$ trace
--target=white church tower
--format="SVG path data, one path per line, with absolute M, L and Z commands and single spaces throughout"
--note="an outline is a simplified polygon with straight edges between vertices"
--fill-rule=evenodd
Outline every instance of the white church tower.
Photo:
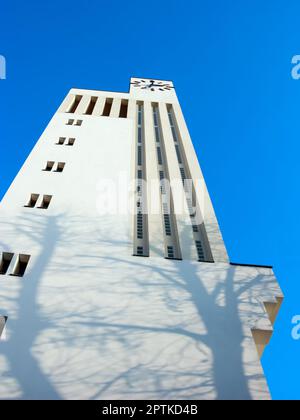
M 132 78 L 129 93 L 71 89 L 40 138 L 0 204 L 0 399 L 268 399 L 270 395 L 259 358 L 272 335 L 274 322 L 283 297 L 271 267 L 230 263 L 208 192 L 172 82 L 168 81 Z

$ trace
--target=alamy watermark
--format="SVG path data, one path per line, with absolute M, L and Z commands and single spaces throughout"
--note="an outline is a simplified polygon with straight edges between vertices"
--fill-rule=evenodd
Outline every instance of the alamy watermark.
M 2 80 L 6 79 L 6 60 L 4 56 L 2 55 L 0 55 L 0 80 Z
M 300 79 L 300 55 L 294 55 L 292 58 L 291 63 L 294 64 L 291 71 L 291 75 L 294 80 L 296 80 Z
M 292 319 L 292 321 L 291 321 L 294 326 L 291 333 L 293 339 L 296 340 L 300 340 L 300 315 L 295 315 Z

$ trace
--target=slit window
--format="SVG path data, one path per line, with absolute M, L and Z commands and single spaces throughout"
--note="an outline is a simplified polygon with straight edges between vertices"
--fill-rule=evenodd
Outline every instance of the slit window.
M 75 138 L 69 138 L 67 144 L 67 146 L 73 146 L 75 142 Z
M 159 147 L 157 147 L 157 152 L 158 164 L 161 165 L 162 165 L 162 159 L 161 148 Z
M 87 115 L 92 115 L 94 109 L 98 98 L 96 97 L 91 97 L 88 107 L 85 113 Z
M 142 151 L 141 146 L 138 146 L 138 164 L 139 166 L 142 165 Z
M 171 236 L 171 230 L 170 219 L 169 214 L 165 214 L 163 215 L 164 219 L 165 229 L 165 233 L 167 236 Z
M 8 317 L 6 316 L 0 316 L 0 340 L 3 334 L 4 337 L 5 332 L 5 328 L 7 321 Z
M 56 170 L 53 172 L 63 172 L 65 166 L 65 162 L 58 162 L 57 165 Z
M 105 102 L 104 110 L 103 111 L 102 116 L 107 116 L 107 118 L 110 114 L 111 109 L 113 100 L 112 98 L 107 98 Z
M 47 163 L 45 169 L 42 170 L 44 171 L 51 171 L 53 168 L 55 162 L 53 161 L 47 161 Z
M 41 205 L 37 208 L 44 209 L 48 209 L 49 206 L 51 201 L 52 197 L 51 195 L 43 195 L 43 199 Z
M 5 275 L 6 274 L 10 264 L 13 258 L 14 254 L 12 253 L 6 252 L 2 252 L 1 260 L 0 265 L 0 273 L 1 275 Z
M 39 197 L 39 194 L 31 194 L 29 202 L 23 207 L 25 207 L 34 208 L 36 204 Z
M 82 95 L 76 95 L 71 106 L 70 107 L 68 111 L 68 113 L 74 113 L 76 110 L 82 98 Z
M 201 241 L 200 240 L 196 240 L 195 243 L 196 243 L 196 247 L 198 256 L 198 260 L 200 261 L 204 261 L 205 260 L 204 257 L 204 252 Z
M 122 100 L 121 103 L 120 111 L 119 116 L 121 118 L 127 118 L 128 106 L 128 100 Z
M 62 145 L 63 145 L 66 139 L 66 137 L 59 137 L 58 142 L 55 144 Z
M 10 275 L 14 276 L 23 277 L 23 276 L 25 273 L 30 257 L 30 255 L 23 254 L 19 254 L 16 264 L 13 271 Z
M 137 238 L 139 239 L 143 239 L 143 217 L 142 213 L 138 213 L 137 216 Z
M 179 165 L 180 164 L 182 164 L 182 160 L 181 155 L 179 148 L 179 147 L 176 143 L 175 148 L 176 152 Z
M 139 256 L 143 256 L 143 247 L 141 246 L 137 246 L 137 255 Z
M 167 246 L 167 257 L 171 259 L 175 258 L 174 257 L 174 250 L 173 246 Z

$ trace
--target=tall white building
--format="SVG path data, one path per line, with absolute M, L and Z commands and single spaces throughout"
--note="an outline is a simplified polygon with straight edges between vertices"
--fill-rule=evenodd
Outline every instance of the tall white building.
M 259 359 L 272 334 L 274 322 L 283 297 L 271 267 L 253 266 L 230 263 L 206 186 L 172 82 L 132 78 L 129 93 L 71 89 L 33 149 L 2 201 L 0 209 L 0 398 L 45 399 L 262 399 L 271 397 Z

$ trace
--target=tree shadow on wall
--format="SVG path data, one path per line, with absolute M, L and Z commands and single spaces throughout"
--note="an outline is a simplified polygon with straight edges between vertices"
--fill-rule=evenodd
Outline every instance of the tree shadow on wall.
M 183 337 L 184 346 L 180 350 L 178 357 L 184 360 L 187 347 L 192 342 L 199 355 L 199 366 L 208 351 L 212 354 L 212 368 L 208 362 L 197 371 L 190 370 L 181 372 L 177 367 L 166 364 L 158 367 L 162 349 L 154 351 L 147 363 L 137 363 L 105 378 L 104 373 L 110 372 L 110 366 L 105 367 L 106 372 L 102 371 L 95 360 L 95 373 L 84 373 L 85 366 L 82 366 L 82 379 L 91 390 L 88 398 L 93 399 L 108 398 L 116 386 L 125 398 L 138 398 L 145 395 L 145 391 L 139 393 L 135 384 L 141 384 L 141 389 L 146 386 L 151 377 L 151 388 L 148 395 L 164 399 L 181 398 L 197 399 L 210 397 L 209 389 L 215 390 L 217 399 L 250 399 L 249 381 L 254 378 L 245 375 L 242 344 L 245 339 L 239 314 L 239 306 L 246 293 L 249 301 L 253 298 L 252 289 L 259 280 L 260 275 L 245 284 L 235 287 L 235 268 L 228 269 L 226 279 L 219 283 L 210 291 L 199 276 L 197 265 L 181 261 L 162 266 L 154 263 L 150 264 L 151 272 L 156 281 L 140 282 L 139 271 L 146 267 L 139 257 L 125 258 L 115 256 L 82 254 L 76 256 L 73 260 L 65 261 L 62 273 L 85 272 L 89 269 L 97 270 L 104 262 L 110 264 L 107 274 L 109 279 L 110 271 L 118 270 L 118 264 L 128 268 L 126 279 L 136 287 L 126 293 L 131 294 L 133 299 L 142 299 L 152 293 L 154 287 L 159 289 L 160 298 L 164 306 L 171 314 L 180 308 L 180 303 L 174 296 L 174 292 L 185 295 L 194 308 L 198 318 L 193 322 L 205 324 L 205 333 L 201 334 L 183 323 L 172 325 L 164 320 L 157 324 L 139 322 L 139 318 L 133 323 L 124 322 L 125 315 L 132 310 L 131 305 L 122 303 L 122 298 L 118 307 L 108 314 L 101 312 L 96 302 L 91 302 L 84 306 L 84 313 L 65 313 L 69 323 L 69 328 L 63 327 L 59 317 L 45 315 L 38 301 L 40 280 L 55 250 L 56 244 L 64 236 L 59 221 L 61 216 L 36 217 L 33 231 L 31 227 L 32 221 L 23 217 L 21 222 L 16 227 L 16 233 L 41 246 L 41 252 L 33 265 L 27 278 L 22 279 L 21 286 L 15 303 L 16 309 L 16 318 L 9 318 L 11 334 L 8 341 L 1 343 L 0 351 L 7 359 L 9 366 L 6 376 L 15 378 L 21 388 L 23 399 L 62 399 L 62 389 L 71 385 L 66 378 L 57 379 L 54 385 L 51 373 L 44 372 L 33 352 L 33 347 L 38 337 L 45 331 L 51 329 L 60 331 L 65 345 L 69 347 L 77 343 L 79 348 L 85 349 L 91 347 L 96 348 L 100 357 L 109 351 L 109 344 L 112 339 L 119 343 L 120 353 L 117 357 L 121 357 L 122 353 L 135 352 L 139 343 L 154 334 L 157 338 L 161 334 L 170 336 L 174 343 Z M 123 244 L 111 239 L 119 235 L 111 226 L 97 239 L 108 248 Z M 218 268 L 213 264 L 203 264 L 204 270 L 213 272 L 215 277 L 219 269 L 221 277 L 224 273 L 224 268 Z M 97 292 L 105 292 L 108 285 L 100 277 Z M 96 249 L 98 244 L 96 239 L 89 238 L 89 249 Z M 79 219 L 69 218 L 68 223 L 73 226 L 83 222 Z M 86 332 L 78 337 L 75 333 L 80 327 Z M 172 378 L 173 386 L 165 386 L 167 378 Z M 72 292 L 58 289 L 56 293 L 65 294 Z M 73 242 L 81 239 L 73 236 L 69 240 Z M 95 327 L 99 333 L 90 333 Z M 65 361 L 71 367 L 72 359 Z M 116 300 L 123 296 L 115 295 Z M 220 299 L 225 300 L 221 306 Z M 65 362 L 61 358 L 62 367 Z

